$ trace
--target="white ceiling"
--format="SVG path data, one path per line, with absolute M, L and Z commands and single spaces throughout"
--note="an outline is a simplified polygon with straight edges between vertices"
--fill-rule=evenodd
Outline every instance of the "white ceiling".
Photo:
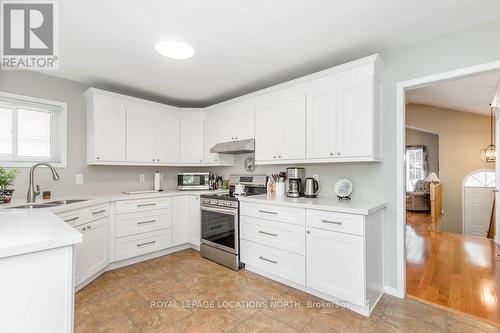
M 60 70 L 49 74 L 87 83 L 94 86 L 185 106 L 204 106 L 378 52 L 411 45 L 462 29 L 500 18 L 500 0 L 376 0 L 259 0 L 245 1 L 223 0 L 145 0 L 72 0 L 60 2 Z M 155 42 L 168 38 L 180 39 L 193 45 L 197 53 L 192 59 L 182 61 L 165 59 L 154 51 Z
M 449 81 L 444 83 L 421 88 L 408 91 L 406 95 L 407 103 L 412 103 L 421 104 L 450 109 L 460 111 L 476 113 L 486 115 L 490 115 L 490 109 L 489 105 L 495 96 L 497 84 L 500 78 L 500 72 L 496 72 L 457 80 Z

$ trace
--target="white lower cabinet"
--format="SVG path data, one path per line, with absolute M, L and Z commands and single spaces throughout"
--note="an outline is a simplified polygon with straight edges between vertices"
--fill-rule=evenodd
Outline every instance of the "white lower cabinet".
M 158 230 L 125 237 L 117 239 L 115 244 L 116 250 L 116 260 L 121 260 L 130 258 L 167 248 L 172 245 L 171 236 L 171 229 L 167 228 L 167 229 Z
M 246 268 L 301 289 L 324 298 L 348 303 L 350 308 L 367 316 L 383 293 L 383 275 L 382 230 L 383 214 L 381 210 L 365 215 L 281 206 L 277 205 L 241 201 L 241 225 L 240 242 L 241 261 L 246 264 Z
M 365 306 L 364 277 L 364 255 L 363 237 L 332 231 L 310 228 L 307 231 L 306 245 L 307 279 L 307 286 L 328 295 L 332 295 L 346 301 L 351 302 L 361 307 Z
M 100 271 L 109 264 L 109 217 L 101 219 L 77 226 L 76 229 L 82 233 L 83 238 L 83 242 L 75 245 L 75 285 L 78 285 Z
M 183 196 L 177 196 L 172 198 L 173 208 L 173 230 L 172 245 L 175 246 L 187 243 L 189 243 L 191 238 L 191 226 L 189 222 L 189 198 L 188 194 Z
M 190 243 L 196 246 L 200 246 L 201 232 L 201 221 L 200 200 L 200 196 L 196 195 L 190 195 L 188 204 L 189 214 L 190 232 L 191 236 Z

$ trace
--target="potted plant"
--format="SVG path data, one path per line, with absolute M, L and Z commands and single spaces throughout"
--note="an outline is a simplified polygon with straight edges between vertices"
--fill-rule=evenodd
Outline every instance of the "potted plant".
M 6 170 L 5 168 L 0 167 L 0 203 L 9 203 L 11 200 L 14 189 L 8 189 L 8 187 L 12 185 L 16 178 L 18 174 L 18 173 L 17 169 Z

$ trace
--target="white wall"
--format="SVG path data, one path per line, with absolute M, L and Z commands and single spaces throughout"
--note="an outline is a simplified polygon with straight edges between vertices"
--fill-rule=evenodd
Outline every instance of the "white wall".
M 345 176 L 353 180 L 355 188 L 353 199 L 386 200 L 389 204 L 385 212 L 384 231 L 384 266 L 385 284 L 390 287 L 397 287 L 396 225 L 396 84 L 401 81 L 492 61 L 500 60 L 500 43 L 496 42 L 500 31 L 500 20 L 482 26 L 452 34 L 414 47 L 381 53 L 388 66 L 383 75 L 383 148 L 384 162 L 373 164 L 331 164 L 305 166 L 308 174 L 319 173 L 322 188 L 321 196 L 332 195 L 332 187 L 336 179 Z M 157 168 L 143 167 L 110 167 L 96 166 L 90 167 L 85 165 L 85 128 L 82 93 L 88 86 L 77 83 L 45 76 L 41 74 L 16 71 L 0 73 L 0 90 L 67 102 L 69 106 L 68 114 L 69 124 L 68 131 L 69 139 L 68 168 L 61 171 L 62 181 L 56 185 L 47 180 L 49 176 L 41 172 L 38 178 L 41 185 L 60 194 L 110 192 L 126 189 L 139 189 L 152 187 L 152 172 Z M 213 172 L 227 174 L 242 171 L 243 155 L 236 159 L 235 168 L 214 168 Z M 174 188 L 175 176 L 179 168 L 160 168 L 167 176 L 167 188 Z M 24 196 L 27 176 L 24 170 L 16 185 L 18 192 L 16 196 Z M 75 173 L 84 173 L 86 185 L 80 186 L 74 185 L 74 177 Z M 285 167 L 258 167 L 257 172 L 271 173 Z M 144 173 L 149 176 L 146 183 L 138 183 L 138 173 Z

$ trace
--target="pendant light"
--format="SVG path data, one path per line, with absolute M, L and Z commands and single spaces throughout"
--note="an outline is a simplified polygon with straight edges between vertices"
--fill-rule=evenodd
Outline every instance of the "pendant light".
M 487 147 L 481 150 L 481 156 L 484 162 L 490 163 L 494 163 L 496 160 L 496 148 L 494 144 L 493 143 L 493 118 L 492 107 L 490 103 L 490 145 Z

